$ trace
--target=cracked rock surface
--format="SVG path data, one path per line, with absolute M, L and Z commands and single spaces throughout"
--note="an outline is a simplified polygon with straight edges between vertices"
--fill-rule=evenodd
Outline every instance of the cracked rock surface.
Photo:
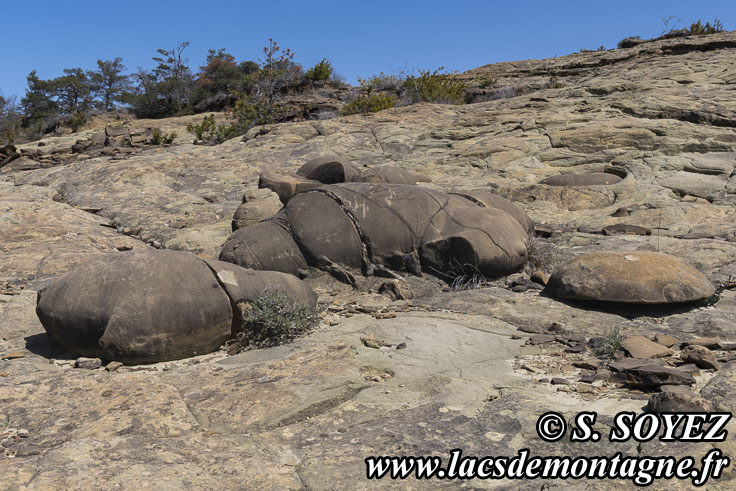
M 456 488 L 466 483 L 443 481 L 366 481 L 364 459 L 370 455 L 446 455 L 453 447 L 479 456 L 513 455 L 523 447 L 538 455 L 694 455 L 697 461 L 714 445 L 734 460 L 734 422 L 724 443 L 611 443 L 605 437 L 596 443 L 544 442 L 535 434 L 536 419 L 552 409 L 570 418 L 581 410 L 598 411 L 597 429 L 607 434 L 619 410 L 642 411 L 652 393 L 596 379 L 605 375 L 589 352 L 573 354 L 589 369 L 568 368 L 566 345 L 555 340 L 563 328 L 567 337 L 599 338 L 618 328 L 623 336 L 669 335 L 678 339 L 717 338 L 724 346 L 736 341 L 736 292 L 726 287 L 712 306 L 616 308 L 550 298 L 536 288 L 514 293 L 501 281 L 467 291 L 446 291 L 426 278 L 412 283 L 414 299 L 394 299 L 374 293 L 358 293 L 324 275 L 307 279 L 328 309 L 321 327 L 311 335 L 292 344 L 228 357 L 224 350 L 179 361 L 104 369 L 74 369 L 74 359 L 48 337 L 35 314 L 36 291 L 93 255 L 154 247 L 189 251 L 214 258 L 231 232 L 231 220 L 246 188 L 255 189 L 262 167 L 292 173 L 309 160 L 323 156 L 350 160 L 362 171 L 386 163 L 432 178 L 419 186 L 436 191 L 492 191 L 519 204 L 536 224 L 534 268 L 544 269 L 583 253 L 666 252 L 699 271 L 716 287 L 736 274 L 734 227 L 736 196 L 736 32 L 652 42 L 625 49 L 489 65 L 465 74 L 468 78 L 489 76 L 512 97 L 458 106 L 420 104 L 372 114 L 263 127 L 216 147 L 193 146 L 183 127 L 203 116 L 126 123 L 181 134 L 172 146 L 112 157 L 85 155 L 54 165 L 4 169 L 0 177 L 0 434 L 6 443 L 0 456 L 0 483 L 7 489 L 72 488 L 174 489 L 191 488 L 307 489 Z M 720 350 L 716 376 L 698 368 L 691 391 L 722 410 L 732 410 L 735 383 L 733 352 Z M 628 481 L 471 482 L 472 487 L 619 488 Z M 550 185 L 543 179 L 568 174 L 617 174 L 618 182 L 555 178 Z M 514 366 L 535 356 L 560 373 L 538 374 Z M 734 467 L 729 466 L 721 479 L 707 483 L 713 489 L 733 489 Z M 654 482 L 653 489 L 691 488 L 690 481 Z M 50 145 L 71 145 L 88 134 L 46 139 Z M 565 378 L 570 384 L 552 385 L 551 379 Z

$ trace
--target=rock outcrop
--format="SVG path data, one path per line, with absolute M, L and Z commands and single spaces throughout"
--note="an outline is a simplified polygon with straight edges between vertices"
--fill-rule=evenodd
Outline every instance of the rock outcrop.
M 678 259 L 667 254 L 647 252 L 615 253 L 584 253 L 558 268 L 551 277 L 544 291 L 551 295 L 563 299 L 645 304 L 687 303 L 705 299 L 715 294 L 715 288 L 702 273 Z
M 522 447 L 534 455 L 595 455 L 704 457 L 712 442 L 609 442 L 610 423 L 621 410 L 641 414 L 648 402 L 657 410 L 704 409 L 711 402 L 719 412 L 736 410 L 735 326 L 736 219 L 736 32 L 635 44 L 627 48 L 489 65 L 460 75 L 473 86 L 492 78 L 493 88 L 473 88 L 475 104 L 420 104 L 363 115 L 261 126 L 215 147 L 192 145 L 185 128 L 203 115 L 156 120 L 162 131 L 181 135 L 171 146 L 141 146 L 133 154 L 70 153 L 71 146 L 103 130 L 91 129 L 16 146 L 17 157 L 0 171 L 0 484 L 11 489 L 50 488 L 352 489 L 365 483 L 365 456 L 411 451 L 413 455 L 446 455 L 449 448 L 462 448 L 464 455 L 513 456 Z M 158 248 L 175 248 L 214 258 L 231 233 L 233 214 L 241 204 L 244 189 L 255 189 L 262 169 L 293 175 L 304 163 L 324 155 L 343 157 L 361 170 L 389 165 L 432 178 L 419 186 L 432 192 L 479 190 L 509 199 L 536 223 L 533 243 L 544 260 L 508 278 L 457 291 L 427 275 L 400 280 L 370 277 L 372 292 L 356 291 L 315 270 L 305 280 L 328 306 L 319 329 L 292 344 L 230 356 L 223 350 L 187 359 L 137 366 L 74 359 L 47 334 L 35 313 L 37 292 L 92 256 Z M 692 266 L 718 288 L 706 306 L 563 302 L 524 285 L 533 269 L 548 271 L 578 255 L 606 251 L 626 254 L 662 251 Z M 540 415 L 553 409 L 571 423 L 581 411 L 596 411 L 600 442 L 544 442 L 534 431 Z M 600 340 L 616 333 L 657 338 L 675 353 L 663 358 L 610 360 L 595 357 Z M 706 345 L 721 366 L 717 372 L 682 363 L 680 341 Z M 609 174 L 618 169 L 621 182 L 558 187 L 539 181 L 563 174 Z M 621 487 L 623 481 L 548 482 L 551 487 Z M 382 481 L 376 486 L 457 486 L 460 482 L 408 480 L 404 483 Z M 736 475 L 732 464 L 711 487 L 732 490 Z M 736 442 L 730 438 L 714 445 L 734 462 Z M 274 227 L 269 244 L 287 244 L 294 236 Z M 692 482 L 673 479 L 653 486 L 691 490 Z M 128 121 L 131 134 L 149 126 L 150 121 Z
M 299 274 L 307 265 L 330 270 L 335 265 L 369 274 L 388 268 L 417 274 L 421 271 L 438 275 L 452 270 L 457 265 L 464 265 L 483 276 L 496 277 L 516 271 L 526 264 L 529 222 L 510 202 L 499 205 L 498 197 L 485 200 L 492 206 L 478 205 L 478 201 L 408 185 L 386 184 L 345 183 L 325 186 L 298 194 L 289 200 L 283 210 L 270 219 L 236 231 L 223 246 L 219 259 L 250 268 Z M 506 212 L 504 208 L 515 213 L 515 217 Z
M 309 288 L 296 278 L 280 273 L 251 271 L 214 260 L 205 261 L 190 253 L 170 251 L 140 251 L 98 256 L 80 265 L 38 292 L 37 313 L 46 331 L 70 353 L 129 363 L 149 363 L 179 359 L 208 353 L 216 349 L 243 328 L 240 316 L 234 307 L 237 303 L 254 299 L 266 289 L 284 292 L 296 301 L 315 306 L 316 298 Z

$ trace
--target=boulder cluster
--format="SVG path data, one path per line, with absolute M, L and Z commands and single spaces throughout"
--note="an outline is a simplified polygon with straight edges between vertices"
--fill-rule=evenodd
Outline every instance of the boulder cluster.
M 142 363 L 176 359 L 213 351 L 246 327 L 238 305 L 254 299 L 267 288 L 281 292 L 294 301 L 314 306 L 317 297 L 299 278 L 308 276 L 313 268 L 324 270 L 343 282 L 356 286 L 355 274 L 398 279 L 398 272 L 446 277 L 459 272 L 493 279 L 517 272 L 527 266 L 530 237 L 535 226 L 523 210 L 501 196 L 485 191 L 442 192 L 415 185 L 428 179 L 408 171 L 387 165 L 364 169 L 340 158 L 318 158 L 305 163 L 295 174 L 262 170 L 258 189 L 247 191 L 233 218 L 233 233 L 222 247 L 218 261 L 203 259 L 188 253 L 168 251 L 132 252 L 99 257 L 82 265 L 39 292 L 37 313 L 47 331 L 66 349 L 83 355 L 128 363 Z M 706 299 L 715 293 L 714 287 L 700 272 L 672 256 L 651 252 L 581 254 L 559 267 L 546 281 L 545 294 L 567 300 L 645 304 L 681 304 Z M 105 134 L 77 143 L 75 151 L 113 148 L 117 145 L 137 145 L 145 140 L 123 129 L 106 129 Z M 545 186 L 608 186 L 622 181 L 618 175 L 602 174 L 556 176 L 545 179 Z

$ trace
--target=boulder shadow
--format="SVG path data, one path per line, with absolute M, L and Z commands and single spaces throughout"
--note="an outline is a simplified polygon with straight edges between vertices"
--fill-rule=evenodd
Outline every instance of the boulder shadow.
M 631 320 L 641 317 L 645 317 L 664 318 L 689 312 L 705 305 L 703 301 L 699 301 L 684 303 L 660 304 L 636 304 L 617 302 L 574 300 L 558 298 L 551 295 L 544 291 L 540 291 L 540 295 L 561 303 L 575 309 L 587 311 L 594 311 L 617 315 L 626 319 Z
M 44 332 L 24 337 L 26 344 L 25 348 L 30 352 L 50 360 L 52 359 L 73 360 L 78 357 L 73 354 L 68 352 L 62 347 L 51 337 L 46 333 Z

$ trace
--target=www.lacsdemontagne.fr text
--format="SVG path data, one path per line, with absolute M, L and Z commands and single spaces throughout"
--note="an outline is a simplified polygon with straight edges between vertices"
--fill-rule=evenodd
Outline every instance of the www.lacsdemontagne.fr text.
M 386 456 L 365 458 L 367 479 L 380 479 L 386 477 L 393 479 L 405 479 L 411 477 L 418 479 L 526 479 L 608 479 L 631 480 L 635 485 L 646 486 L 658 479 L 691 479 L 694 486 L 703 486 L 711 477 L 717 479 L 729 464 L 729 459 L 722 456 L 721 450 L 713 449 L 700 459 L 700 468 L 696 467 L 696 459 L 690 456 L 678 459 L 672 456 L 656 457 L 639 457 L 623 456 L 620 452 L 610 457 L 602 456 L 589 457 L 531 456 L 528 449 L 520 450 L 516 456 L 481 457 L 463 456 L 460 448 L 450 451 L 449 463 L 445 466 L 441 457 Z

